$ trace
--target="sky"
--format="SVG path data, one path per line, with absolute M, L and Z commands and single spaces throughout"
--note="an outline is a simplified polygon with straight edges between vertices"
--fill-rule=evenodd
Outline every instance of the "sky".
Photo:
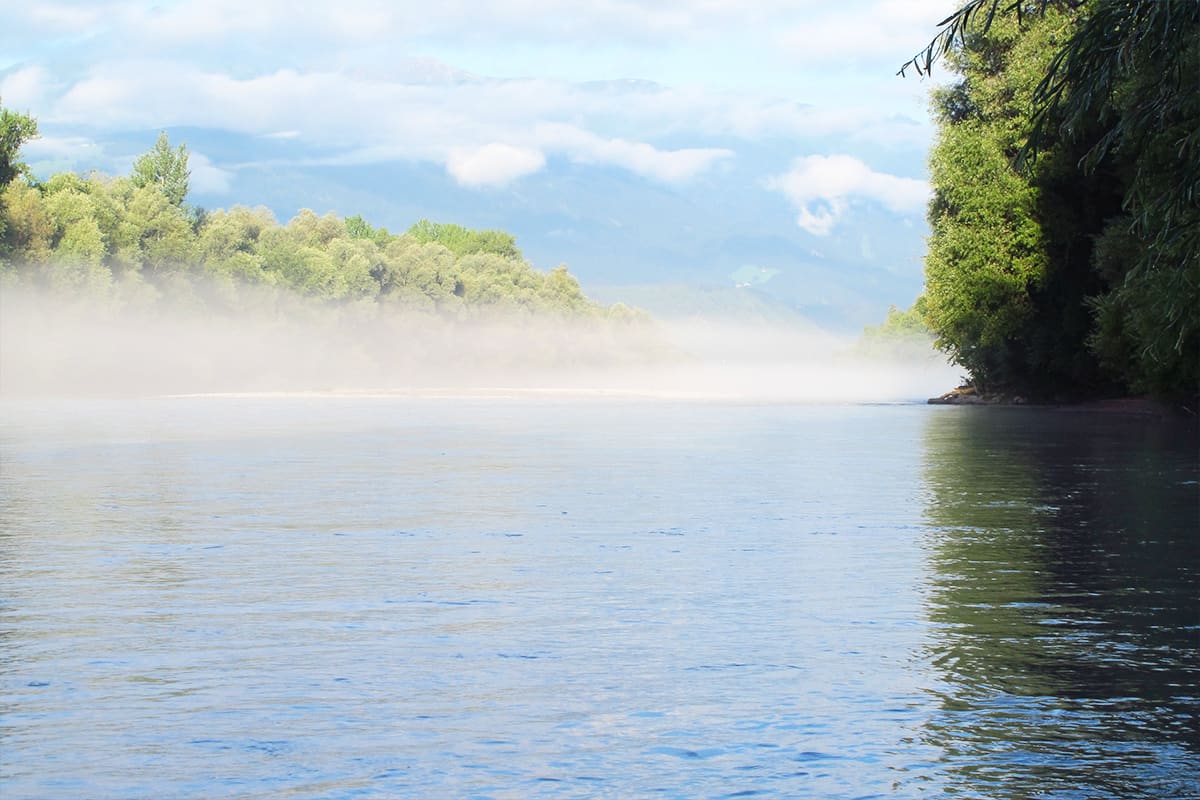
M 851 326 L 882 316 L 889 304 L 907 306 L 920 291 L 928 187 L 926 161 L 934 130 L 927 111 L 930 82 L 895 74 L 900 64 L 927 43 L 956 0 L 498 0 L 425 2 L 258 0 L 0 2 L 0 103 L 39 119 L 41 137 L 22 150 L 37 176 L 67 169 L 122 174 L 162 131 L 190 148 L 191 203 L 208 208 L 266 205 L 284 222 L 302 208 L 363 217 L 397 232 L 421 218 L 509 230 L 538 269 L 566 263 L 588 291 L 610 302 L 654 286 L 680 286 L 679 293 L 753 291 L 756 302 Z

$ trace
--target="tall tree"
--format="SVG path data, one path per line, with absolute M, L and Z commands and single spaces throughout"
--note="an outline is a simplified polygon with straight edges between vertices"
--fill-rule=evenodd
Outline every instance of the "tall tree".
M 14 178 L 25 170 L 25 165 L 18 160 L 19 150 L 24 142 L 37 136 L 37 122 L 32 117 L 5 109 L 0 103 L 0 264 L 13 247 L 6 220 L 4 197 L 4 189 L 12 182 Z
M 1077 362 L 1089 332 L 1085 287 L 1077 272 L 1089 272 L 1089 252 L 1070 259 L 1056 243 L 1092 220 L 1093 213 L 1073 218 L 1080 195 L 1072 173 L 1057 168 L 1066 148 L 1061 142 L 1047 142 L 1043 159 L 1023 171 L 1014 165 L 1032 120 L 1031 99 L 1054 53 L 1050 43 L 1070 32 L 1071 15 L 1050 13 L 1022 25 L 1013 19 L 996 20 L 986 31 L 972 30 L 946 58 L 961 80 L 933 96 L 940 131 L 930 162 L 934 194 L 928 212 L 932 231 L 926 262 L 926 314 L 942 348 L 969 371 L 979 389 L 1048 395 L 1097 381 L 1093 359 Z
M 20 148 L 27 141 L 38 136 L 38 128 L 36 120 L 30 116 L 9 110 L 0 105 L 0 191 L 25 169 L 25 165 L 17 160 Z
M 181 207 L 189 189 L 188 151 L 186 145 L 180 145 L 176 150 L 171 148 L 167 134 L 163 131 L 158 137 L 155 147 L 135 160 L 131 177 L 137 187 L 152 186 L 158 188 L 172 205 Z
M 1129 389 L 1195 393 L 1200 386 L 1200 80 L 1200 1 L 1186 0 L 971 0 L 943 22 L 940 34 L 903 68 L 925 73 L 943 58 L 964 80 L 938 97 L 943 135 L 934 156 L 933 239 L 927 264 L 930 322 L 947 348 L 982 385 L 1096 378 L 1096 358 L 1111 378 Z M 985 184 L 1007 180 L 1026 193 L 1025 211 L 1013 217 L 1013 206 L 990 223 L 975 216 L 977 238 L 1014 231 L 1016 218 L 1028 221 L 1044 266 L 1022 285 L 999 252 L 975 259 L 992 275 L 1006 278 L 986 286 L 973 278 L 977 271 L 953 249 L 944 254 L 946 224 L 959 227 L 973 217 L 953 202 L 953 185 L 971 186 L 970 172 L 988 149 L 988 136 L 969 127 L 979 116 L 989 86 L 1008 86 L 1010 144 L 1002 153 L 1014 166 L 992 163 L 977 177 Z M 1035 41 L 1048 20 L 1067 18 L 1071 22 L 1032 50 L 995 50 L 1016 28 L 1018 40 Z M 962 238 L 961 247 L 996 251 L 994 242 Z M 1031 87 L 1012 85 L 1021 72 L 1038 78 Z M 987 130 L 1003 130 L 1002 118 L 992 118 Z M 948 149 L 958 139 L 959 152 Z
M 1197 393 L 1200 389 L 1200 3 L 1196 0 L 1097 3 L 1061 58 L 1061 77 L 1044 83 L 1045 94 L 1064 109 L 1064 126 L 1074 134 L 1090 118 L 1098 116 L 1107 122 L 1098 136 L 1083 138 L 1090 146 L 1084 165 L 1089 171 L 1117 164 L 1125 174 L 1124 214 L 1113 218 L 1104 230 L 1095 265 L 1112 285 L 1112 291 L 1093 299 L 1098 324 L 1091 343 L 1101 360 L 1137 390 Z

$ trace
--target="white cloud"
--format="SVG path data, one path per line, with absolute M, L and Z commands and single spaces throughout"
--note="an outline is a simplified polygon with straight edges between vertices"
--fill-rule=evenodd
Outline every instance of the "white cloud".
M 4 76 L 0 83 L 0 98 L 8 108 L 21 110 L 37 108 L 43 105 L 45 96 L 49 89 L 50 77 L 45 69 L 36 65 L 18 69 Z
M 262 55 L 285 47 L 294 66 L 352 62 L 357 51 L 374 48 L 391 58 L 410 52 L 434 53 L 441 47 L 566 46 L 582 54 L 613 50 L 654 49 L 732 41 L 753 42 L 760 57 L 773 46 L 804 61 L 833 55 L 861 59 L 914 49 L 929 38 L 934 24 L 961 0 L 847 0 L 833 5 L 824 0 L 607 0 L 583 3 L 572 0 L 446 0 L 433 4 L 404 0 L 341 0 L 337 3 L 296 3 L 291 0 L 175 0 L 93 0 L 88 3 L 38 2 L 14 11 L 14 28 L 42 37 L 85 35 L 103 52 L 127 52 L 132 44 L 140 54 L 262 68 Z M 706 60 L 723 57 L 714 50 Z
M 523 176 L 539 171 L 545 164 L 545 158 L 540 151 L 499 143 L 491 143 L 475 149 L 454 148 L 447 157 L 446 169 L 460 184 L 473 187 L 490 187 L 501 186 Z
M 878 117 L 913 104 L 919 116 L 925 89 L 918 81 L 891 81 L 891 65 L 924 42 L 948 0 L 847 0 L 833 5 L 823 0 L 608 0 L 580 4 L 569 0 L 447 0 L 431 5 L 405 0 L 343 0 L 335 5 L 273 0 L 173 0 L 98 0 L 84 6 L 58 2 L 38 3 L 15 15 L 28 25 L 33 17 L 71 16 L 74 28 L 86 27 L 65 63 L 115 65 L 135 57 L 144 66 L 165 62 L 174 73 L 228 74 L 243 82 L 280 75 L 283 64 L 300 77 L 330 74 L 348 82 L 400 85 L 471 83 L 470 76 L 427 56 L 436 55 L 490 74 L 549 75 L 580 80 L 629 72 L 672 82 L 730 86 L 718 76 L 731 72 L 772 85 L 804 85 L 808 78 L 764 78 L 788 73 L 786 56 L 821 58 L 822 76 L 838 73 L 838 64 L 867 58 L 880 62 L 868 72 L 884 85 L 882 102 L 861 90 L 837 103 L 871 107 L 864 115 Z M 798 111 L 797 103 L 745 96 L 740 83 L 737 95 L 683 89 L 611 93 L 632 100 L 636 112 L 666 127 L 672 110 L 681 106 L 692 116 L 675 124 L 686 127 L 703 115 L 707 124 L 756 135 L 763 130 L 835 124 Z M 606 130 L 606 134 L 646 140 L 648 133 Z M 50 30 L 34 26 L 34 39 L 49 37 Z M 186 96 L 192 88 L 177 82 L 175 92 Z M 154 70 L 143 70 L 142 79 L 154 78 Z M 596 91 L 588 99 L 604 104 Z M 502 81 L 511 88 L 526 82 Z M 825 80 L 810 91 L 820 94 Z
M 101 150 L 95 142 L 84 137 L 72 136 L 48 136 L 42 135 L 22 145 L 22 155 L 29 160 L 52 161 L 62 160 L 67 161 L 76 161 L 94 164 L 99 158 Z
M 796 158 L 788 172 L 769 178 L 765 187 L 783 193 L 797 209 L 797 225 L 817 236 L 828 235 L 837 224 L 853 199 L 870 199 L 899 214 L 914 214 L 923 212 L 929 196 L 929 185 L 923 181 L 874 171 L 862 161 L 848 155 L 812 156 Z
M 414 39 L 441 39 L 478 42 L 573 41 L 587 46 L 615 38 L 623 42 L 672 41 L 688 38 L 721 36 L 731 28 L 758 25 L 766 18 L 795 17 L 822 3 L 817 0 L 614 0 L 580 3 L 570 0 L 445 0 L 435 4 L 398 0 L 342 0 L 338 4 L 295 3 L 290 0 L 179 0 L 168 5 L 145 1 L 104 4 L 105 17 L 131 36 L 141 36 L 148 47 L 174 48 L 189 44 L 227 43 L 232 36 L 290 42 L 309 37 L 325 41 L 396 43 Z M 49 4 L 57 16 L 71 19 L 77 27 L 100 16 L 60 4 Z
M 66 81 L 30 73 L 24 93 L 41 92 L 39 119 L 101 137 L 102 132 L 191 127 L 228 131 L 269 139 L 297 139 L 298 146 L 279 150 L 291 157 L 341 164 L 415 160 L 440 164 L 464 186 L 498 186 L 542 169 L 549 157 L 619 168 L 659 183 L 680 184 L 729 161 L 742 141 L 788 139 L 815 153 L 825 148 L 819 140 L 837 136 L 855 151 L 880 147 L 920 151 L 928 141 L 929 126 L 869 97 L 815 107 L 784 97 L 692 86 L 664 86 L 647 80 L 575 81 L 537 77 L 485 78 L 433 58 L 406 55 L 423 37 L 461 34 L 463 54 L 482 40 L 502 49 L 526 40 L 506 38 L 521 24 L 534 28 L 596 23 L 617 47 L 643 47 L 618 31 L 643 20 L 659 39 L 646 52 L 666 52 L 691 37 L 705 37 L 825 12 L 827 4 L 809 0 L 608 0 L 581 5 L 563 0 L 448 0 L 429 8 L 380 0 L 345 0 L 336 7 L 266 0 L 242 8 L 242 0 L 188 0 L 150 7 L 150 0 L 127 0 L 107 6 L 110 16 L 96 35 L 110 54 Z M 239 36 L 255 43 L 228 63 L 222 56 L 238 48 Z M 871 8 L 888 7 L 899 15 L 900 0 L 866 0 Z M 382 57 L 388 36 L 398 43 Z M 703 50 L 691 48 L 684 58 L 695 59 Z M 675 31 L 685 38 L 675 41 L 662 32 Z
M 865 138 L 875 129 L 886 130 L 888 136 L 911 139 L 923 125 L 865 107 L 817 108 L 777 98 L 621 81 L 585 84 L 531 78 L 511 79 L 464 78 L 438 84 L 328 72 L 301 72 L 287 68 L 241 78 L 166 61 L 118 61 L 101 64 L 63 93 L 53 111 L 66 121 L 99 126 L 149 127 L 200 125 L 264 135 L 290 131 L 316 142 L 334 142 L 357 147 L 428 137 L 430 142 L 449 141 L 453 145 L 479 145 L 498 140 L 512 141 L 514 131 L 528 131 L 539 122 L 593 129 L 598 121 L 606 130 L 604 137 L 637 140 L 698 134 L 735 137 L 848 135 Z M 598 150 L 594 142 L 585 149 Z
M 783 28 L 777 35 L 776 43 L 796 60 L 803 62 L 820 62 L 835 58 L 895 62 L 895 68 L 928 42 L 937 32 L 936 24 L 962 5 L 962 0 L 873 0 L 866 4 L 836 3 L 827 4 L 794 25 Z
M 190 172 L 189 187 L 191 191 L 207 194 L 226 194 L 230 189 L 233 172 L 215 166 L 209 158 L 201 153 L 191 151 L 188 155 L 188 164 Z
M 563 124 L 542 124 L 537 127 L 536 136 L 540 142 L 550 148 L 563 152 L 574 161 L 581 163 L 597 163 L 620 167 L 656 181 L 670 183 L 685 181 L 710 168 L 716 161 L 734 156 L 731 150 L 716 148 L 688 148 L 676 150 L 661 150 L 649 144 L 617 138 L 605 138 L 571 125 Z
M 619 83 L 589 86 L 536 79 L 461 79 L 448 84 L 407 83 L 329 73 L 302 73 L 288 69 L 241 79 L 165 61 L 105 63 L 64 92 L 51 113 L 59 121 L 92 127 L 150 129 L 189 126 L 223 129 L 269 138 L 298 138 L 328 151 L 327 158 L 343 163 L 369 163 L 406 158 L 441 162 L 461 184 L 476 186 L 498 185 L 543 168 L 547 153 L 557 153 L 577 162 L 618 167 L 655 181 L 670 183 L 685 182 L 734 154 L 727 148 L 695 147 L 663 149 L 639 137 L 605 135 L 590 128 L 592 124 L 645 133 L 647 137 L 724 133 L 731 124 L 718 121 L 719 96 Z
M 84 31 L 94 26 L 104 18 L 108 9 L 102 4 L 93 4 L 86 6 L 56 2 L 39 2 L 28 5 L 25 12 L 31 23 L 59 35 L 65 32 L 75 33 Z

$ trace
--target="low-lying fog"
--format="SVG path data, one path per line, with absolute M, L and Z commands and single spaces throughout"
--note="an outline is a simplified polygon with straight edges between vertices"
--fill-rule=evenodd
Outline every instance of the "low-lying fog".
M 956 385 L 960 374 L 929 348 L 866 357 L 851 338 L 838 338 L 811 327 L 695 319 L 662 321 L 563 320 L 520 316 L 477 316 L 465 319 L 366 304 L 332 308 L 274 294 L 250 310 L 214 311 L 210 305 L 160 301 L 143 308 L 69 298 L 7 286 L 0 293 L 0 393 L 3 397 L 303 392 L 364 393 L 512 392 L 623 393 L 632 395 L 760 401 L 875 402 L 922 400 Z

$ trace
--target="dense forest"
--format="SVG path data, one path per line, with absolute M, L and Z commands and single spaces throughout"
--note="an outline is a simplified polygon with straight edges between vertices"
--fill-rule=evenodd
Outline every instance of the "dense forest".
M 1200 59 L 1200 3 L 1195 0 L 972 0 L 941 24 L 939 36 L 901 70 L 927 73 L 940 62 L 957 78 L 932 96 L 939 134 L 931 159 L 932 198 L 925 292 L 916 307 L 951 359 L 967 369 L 974 387 L 981 392 L 1063 400 L 1133 392 L 1194 396 L 1200 388 Z
M 303 210 L 283 226 L 266 209 L 239 207 L 210 212 L 186 205 L 189 175 L 187 146 L 172 147 L 164 133 L 152 149 L 137 159 L 129 176 L 59 173 L 41 182 L 31 178 L 17 157 L 21 144 L 38 133 L 35 119 L 0 107 L 0 276 L 8 285 L 69 290 L 146 305 L 163 296 L 187 294 L 196 302 L 236 306 L 243 291 L 259 301 L 264 291 L 279 290 L 325 302 L 424 310 L 459 317 L 493 313 L 629 320 L 645 316 L 620 304 L 604 308 L 590 302 L 564 265 L 542 273 L 524 259 L 511 234 L 421 220 L 401 235 L 373 227 L 359 216 L 345 218 Z

